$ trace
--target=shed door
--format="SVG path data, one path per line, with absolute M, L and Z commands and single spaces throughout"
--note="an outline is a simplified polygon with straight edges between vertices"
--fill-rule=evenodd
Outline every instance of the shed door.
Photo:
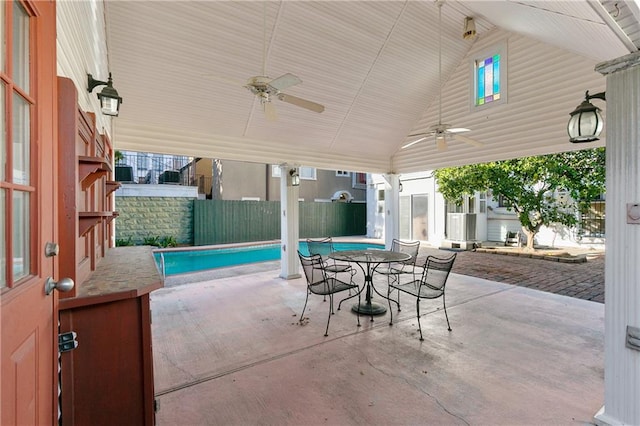
M 56 155 L 55 108 L 56 96 L 55 87 L 56 61 L 55 2 L 31 2 L 14 0 L 0 2 L 0 210 L 0 270 L 1 374 L 0 425 L 27 424 L 31 425 L 54 424 L 57 416 L 57 300 L 55 292 L 46 297 L 44 290 L 46 277 L 53 276 L 55 258 L 44 256 L 46 241 L 55 242 L 55 167 Z

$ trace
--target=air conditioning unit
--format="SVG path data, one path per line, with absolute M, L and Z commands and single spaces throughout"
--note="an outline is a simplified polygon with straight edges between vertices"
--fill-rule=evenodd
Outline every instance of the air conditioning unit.
M 176 185 L 180 184 L 180 173 L 177 171 L 166 170 L 160 174 L 158 181 L 159 184 L 176 184 Z
M 135 183 L 133 175 L 133 170 L 132 166 L 115 166 L 115 175 L 116 181 L 126 183 Z
M 468 241 L 476 239 L 476 214 L 464 213 L 447 213 L 447 239 L 454 241 Z

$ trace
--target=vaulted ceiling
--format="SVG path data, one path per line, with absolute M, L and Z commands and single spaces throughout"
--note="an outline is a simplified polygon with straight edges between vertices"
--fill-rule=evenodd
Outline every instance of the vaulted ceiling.
M 115 119 L 113 138 L 118 149 L 273 163 L 287 163 L 325 168 L 375 172 L 427 170 L 443 166 L 578 148 L 568 143 L 564 126 L 572 109 L 581 102 L 585 90 L 604 89 L 604 80 L 593 71 L 594 64 L 630 53 L 640 47 L 640 10 L 636 2 L 593 0 L 553 1 L 448 1 L 442 5 L 442 78 L 438 73 L 439 43 L 438 7 L 434 1 L 151 1 L 105 1 L 105 16 L 110 67 L 115 86 L 124 100 L 119 118 Z M 473 112 L 468 97 L 470 84 L 469 56 L 483 47 L 503 42 L 508 46 L 509 100 L 495 111 Z M 266 75 L 273 79 L 287 73 L 297 75 L 303 82 L 283 90 L 287 94 L 325 105 L 321 114 L 274 98 L 277 121 L 267 120 L 260 100 L 244 87 L 249 77 Z M 422 132 L 437 121 L 440 104 L 445 122 L 472 130 L 464 135 L 482 142 L 481 148 L 453 140 L 443 152 L 431 141 L 403 150 L 410 134 Z M 473 39 L 462 38 L 464 17 L 474 17 L 477 34 Z M 444 95 L 438 100 L 441 80 Z

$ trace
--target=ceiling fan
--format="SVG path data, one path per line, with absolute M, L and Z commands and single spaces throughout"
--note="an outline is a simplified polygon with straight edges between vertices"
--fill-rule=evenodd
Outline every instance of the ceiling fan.
M 302 83 L 301 79 L 290 73 L 283 74 L 282 76 L 272 79 L 266 75 L 266 60 L 267 52 L 266 29 L 266 6 L 268 2 L 264 2 L 263 25 L 263 52 L 262 75 L 249 78 L 244 86 L 259 98 L 264 110 L 266 118 L 271 121 L 275 121 L 277 118 L 276 108 L 272 102 L 274 98 L 287 103 L 319 113 L 323 112 L 325 108 L 323 105 L 291 95 L 280 92 L 283 90 L 292 86 Z
M 323 112 L 325 108 L 323 105 L 291 95 L 282 92 L 280 91 L 302 82 L 300 78 L 290 73 L 287 73 L 279 77 L 272 79 L 266 76 L 255 76 L 248 79 L 245 87 L 259 98 L 264 110 L 266 118 L 271 121 L 277 120 L 277 113 L 272 101 L 275 98 L 281 101 L 319 113 Z
M 412 138 L 417 138 L 402 146 L 401 149 L 406 149 L 422 141 L 433 137 L 435 141 L 438 150 L 445 150 L 447 147 L 447 141 L 456 139 L 475 146 L 482 146 L 482 143 L 461 135 L 459 133 L 469 132 L 471 129 L 463 128 L 455 128 L 448 124 L 442 124 L 442 15 L 441 11 L 444 0 L 436 1 L 438 7 L 439 29 L 439 43 L 438 47 L 439 61 L 439 68 L 438 72 L 439 76 L 438 119 L 438 123 L 431 126 L 427 132 L 412 134 L 407 137 Z

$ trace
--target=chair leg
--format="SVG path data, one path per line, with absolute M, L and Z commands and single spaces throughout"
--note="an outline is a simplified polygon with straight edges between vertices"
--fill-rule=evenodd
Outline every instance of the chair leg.
M 353 283 L 353 277 L 355 274 L 355 270 L 352 269 L 347 271 L 350 275 L 350 282 Z M 353 296 L 352 295 L 352 290 L 350 287 L 348 291 L 349 297 Z M 340 310 L 340 303 L 339 306 L 338 310 Z M 342 299 L 345 300 L 347 299 Z
M 357 326 L 359 327 L 361 326 L 359 316 L 359 310 L 357 310 Z M 361 301 L 361 299 L 360 292 L 357 293 L 358 297 L 358 305 L 360 305 Z
M 399 275 L 393 275 L 394 278 L 392 282 L 392 275 L 390 275 L 392 274 L 388 275 L 388 289 L 390 289 L 391 282 L 392 283 L 398 283 L 399 281 Z M 400 291 L 398 291 L 398 300 L 393 300 L 394 302 L 397 306 L 398 311 L 400 311 L 400 302 L 399 304 Z M 388 291 L 388 300 L 390 296 L 390 291 Z M 390 302 L 389 306 L 391 310 Z
M 353 294 L 351 294 L 351 289 L 349 289 L 349 296 L 342 299 L 338 305 L 338 309 L 339 311 L 342 306 L 342 302 L 343 302 L 352 298 L 358 296 L 358 304 L 360 304 L 360 292 L 361 294 L 363 289 L 364 291 L 364 287 L 360 288 L 360 286 L 358 286 L 358 291 L 357 291 Z M 353 283 L 353 277 L 356 273 L 356 271 L 352 269 L 349 273 L 351 274 L 351 278 L 350 276 L 349 281 L 352 285 Z
M 392 326 L 393 324 L 393 315 L 391 305 L 391 298 L 390 294 L 391 290 L 391 287 L 388 287 L 387 296 L 388 303 L 389 307 L 390 319 L 389 325 Z
M 419 308 L 420 298 L 416 298 L 416 308 L 418 325 L 420 336 L 420 341 L 424 341 L 421 329 L 420 318 L 420 313 Z
M 364 290 L 364 286 L 362 289 L 358 288 L 358 291 L 354 294 L 347 297 L 343 299 L 339 302 L 338 310 L 342 309 L 341 308 L 341 304 L 345 301 L 351 298 L 358 296 L 360 301 L 360 295 L 363 290 Z
M 328 331 L 331 315 L 333 314 L 332 310 L 333 302 L 333 296 L 331 293 L 329 296 L 330 302 L 330 306 L 327 323 L 325 332 L 324 336 L 327 337 L 328 335 Z
M 443 303 L 445 315 L 447 321 L 448 331 L 452 331 L 449 321 L 446 309 L 445 296 L 443 292 Z
M 307 305 L 309 293 L 309 291 L 306 292 L 306 297 L 304 306 L 302 312 L 302 313 L 299 319 L 299 323 L 303 323 L 302 322 L 304 318 L 304 313 Z

